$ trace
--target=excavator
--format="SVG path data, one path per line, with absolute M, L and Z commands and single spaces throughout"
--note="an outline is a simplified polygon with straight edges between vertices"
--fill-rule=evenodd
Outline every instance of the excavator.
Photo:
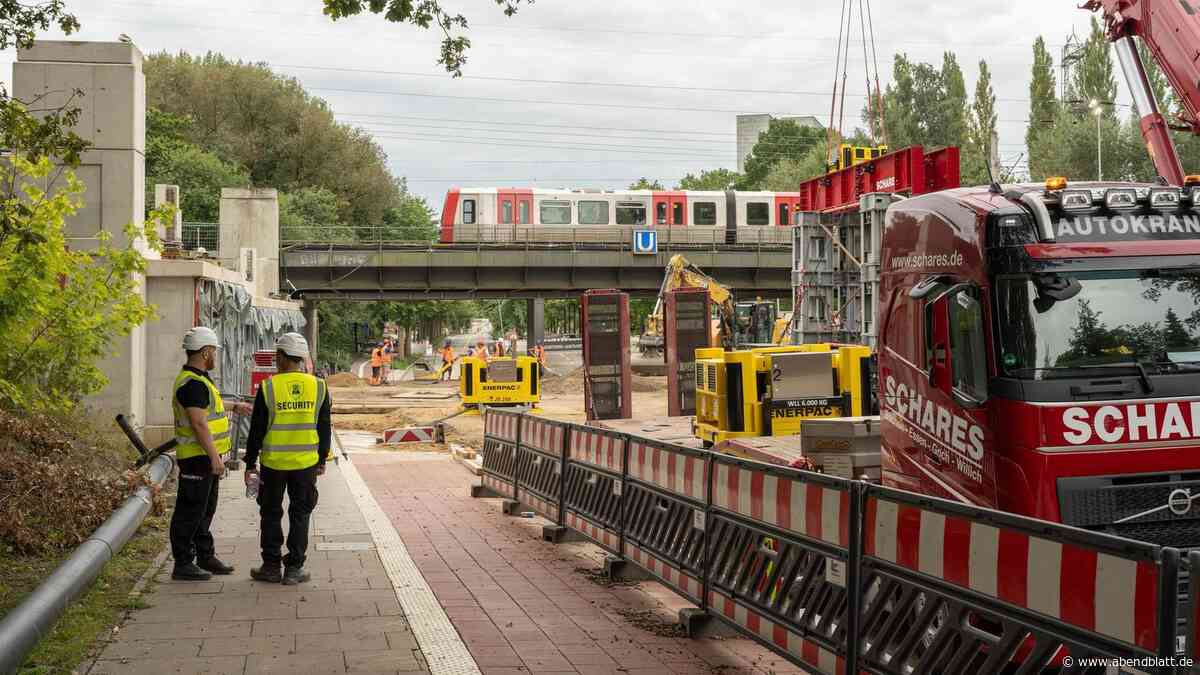
M 771 344 L 777 323 L 775 303 L 759 300 L 734 303 L 732 292 L 681 255 L 677 254 L 672 257 L 666 266 L 663 282 L 659 291 L 655 307 L 646 320 L 645 329 L 639 339 L 639 351 L 646 356 L 662 354 L 664 345 L 663 328 L 663 311 L 665 294 L 670 290 L 686 287 L 704 288 L 708 291 L 711 304 L 717 309 L 718 317 L 712 321 L 710 332 L 710 344 L 732 349 L 736 346 L 761 345 Z

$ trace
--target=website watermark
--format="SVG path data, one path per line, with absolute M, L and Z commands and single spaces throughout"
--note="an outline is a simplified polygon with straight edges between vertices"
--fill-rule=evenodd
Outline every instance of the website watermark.
M 935 267 L 960 267 L 963 263 L 963 255 L 956 251 L 948 254 L 915 254 L 904 256 L 895 256 L 891 258 L 891 268 L 896 269 L 905 269 Z
M 1097 667 L 1140 670 L 1147 669 L 1174 668 L 1190 668 L 1193 664 L 1193 659 L 1186 657 L 1176 657 L 1148 656 L 1135 658 L 1119 657 L 1082 657 L 1064 656 L 1063 661 L 1063 666 L 1068 669 L 1074 667 L 1083 668 Z

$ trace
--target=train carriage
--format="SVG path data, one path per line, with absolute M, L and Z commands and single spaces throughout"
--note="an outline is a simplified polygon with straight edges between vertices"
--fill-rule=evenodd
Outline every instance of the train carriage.
M 716 244 L 758 244 L 787 245 L 790 241 L 790 230 L 800 206 L 800 193 L 792 192 L 702 191 L 663 191 L 641 190 L 610 191 L 514 188 L 454 188 L 448 191 L 443 207 L 440 239 L 441 243 L 502 243 L 507 242 L 629 244 L 634 230 L 657 230 L 660 243 L 706 245 Z

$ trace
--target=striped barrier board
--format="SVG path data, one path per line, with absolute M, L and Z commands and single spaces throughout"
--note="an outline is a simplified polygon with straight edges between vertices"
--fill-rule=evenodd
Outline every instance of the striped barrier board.
M 621 537 L 618 533 L 597 524 L 573 512 L 568 512 L 564 521 L 566 526 L 588 538 L 601 547 L 620 556 L 621 552 L 620 541 Z
M 865 503 L 864 554 L 1051 618 L 1153 652 L 1158 650 L 1160 575 L 1154 560 L 1132 558 L 1072 543 L 1047 539 L 1014 529 L 970 519 L 872 494 Z
M 713 506 L 765 524 L 843 548 L 848 547 L 850 535 L 850 482 L 833 479 L 823 475 L 794 471 L 776 472 L 767 467 L 717 455 L 715 459 L 715 478 L 712 497 Z M 807 475 L 807 481 L 791 477 Z
M 571 461 L 585 464 L 618 474 L 623 472 L 625 467 L 625 437 L 619 433 L 580 425 L 571 425 L 568 437 L 568 453 Z
M 485 438 L 489 436 L 507 442 L 516 443 L 518 436 L 518 427 L 523 416 L 519 413 L 501 411 L 489 408 L 484 411 Z
M 512 498 L 514 494 L 514 486 L 509 482 L 486 473 L 481 476 L 481 481 L 484 486 L 501 495 Z
M 530 448 L 558 457 L 562 456 L 564 438 L 570 425 L 566 423 L 541 419 L 534 417 L 527 417 L 522 421 L 521 436 L 521 445 Z
M 653 441 L 632 437 L 629 441 L 629 477 L 664 489 L 691 500 L 703 502 L 707 499 L 708 465 L 705 457 L 711 453 Z
M 559 517 L 559 510 L 557 504 L 551 501 L 546 500 L 528 491 L 523 488 L 517 500 L 524 506 L 529 508 L 539 515 L 549 520 L 557 522 Z
M 407 427 L 388 429 L 383 432 L 383 444 L 395 444 L 411 442 L 421 442 L 430 443 L 441 442 L 441 436 L 438 432 L 437 426 L 431 425 Z
M 659 579 L 666 585 L 677 590 L 685 597 L 697 603 L 701 601 L 703 590 L 703 585 L 700 579 L 659 558 L 651 552 L 641 548 L 634 543 L 627 541 L 624 547 L 624 554 L 629 560 Z
M 795 663 L 802 663 L 826 675 L 846 675 L 846 662 L 844 658 L 815 642 L 806 639 L 793 630 L 715 590 L 709 590 L 709 607 L 712 612 L 765 645 L 790 658 Z

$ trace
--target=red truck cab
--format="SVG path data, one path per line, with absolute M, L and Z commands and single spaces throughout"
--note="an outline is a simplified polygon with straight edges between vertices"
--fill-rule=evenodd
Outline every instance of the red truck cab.
M 879 298 L 879 380 L 884 483 L 897 487 L 1170 546 L 1200 546 L 1200 440 L 1200 185 L 1177 187 L 1123 183 L 1072 183 L 1054 178 L 1045 185 L 961 188 L 904 199 L 888 208 L 882 240 Z

